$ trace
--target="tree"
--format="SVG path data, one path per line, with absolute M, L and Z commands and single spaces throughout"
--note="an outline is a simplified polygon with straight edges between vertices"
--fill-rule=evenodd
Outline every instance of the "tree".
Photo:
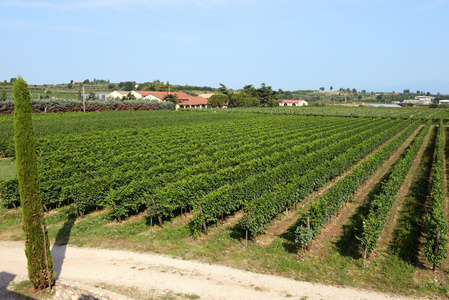
M 163 98 L 163 100 L 171 102 L 176 106 L 176 104 L 178 104 L 180 102 L 178 98 L 177 94 L 166 94 Z
M 229 105 L 233 107 L 248 107 L 259 106 L 260 102 L 259 98 L 255 97 L 252 96 L 244 92 L 240 92 L 242 93 L 233 94 L 229 102 Z
M 78 97 L 77 95 L 78 100 L 82 100 L 82 94 L 80 89 L 78 92 Z
M 333 86 L 330 86 L 329 90 L 332 91 L 333 90 Z
M 90 82 L 90 80 L 88 79 L 86 79 L 82 82 L 85 84 L 89 84 Z
M 127 94 L 127 95 L 123 97 L 123 100 L 136 100 L 135 94 L 134 96 L 131 91 Z
M 135 86 L 135 82 L 133 81 L 127 81 L 125 82 L 121 82 L 118 84 L 119 88 L 124 90 L 125 91 L 131 91 L 133 90 Z
M 165 82 L 161 82 L 161 84 L 159 86 L 158 91 L 165 91 L 165 93 L 168 89 L 168 87 L 163 83 Z
M 227 104 L 229 100 L 229 98 L 227 95 L 221 94 L 214 94 L 208 99 L 208 103 L 213 107 L 221 107 Z
M 262 106 L 268 106 L 272 107 L 274 106 L 278 106 L 278 102 L 275 100 L 278 100 L 278 95 L 276 91 L 273 91 L 271 86 L 266 86 L 266 84 L 262 83 L 260 89 L 259 87 L 256 91 L 256 95 L 259 99 Z
M 320 91 L 324 91 L 325 89 L 325 87 L 320 87 L 319 89 Z
M 53 262 L 49 246 L 49 240 L 45 225 L 43 205 L 39 187 L 36 155 L 32 120 L 30 94 L 27 83 L 19 76 L 18 80 L 14 82 L 13 86 L 14 104 L 15 105 L 14 114 L 15 147 L 17 172 L 22 210 L 22 227 L 26 236 L 25 241 L 25 252 L 27 259 L 29 281 L 39 290 L 53 284 L 54 279 Z

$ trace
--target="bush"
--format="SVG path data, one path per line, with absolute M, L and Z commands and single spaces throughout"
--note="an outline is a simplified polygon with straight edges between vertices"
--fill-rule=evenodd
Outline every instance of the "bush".
M 154 100 L 128 100 L 124 101 L 115 99 L 110 99 L 106 100 L 96 100 L 86 101 L 86 111 L 100 111 L 123 110 L 174 110 L 174 104 L 170 102 L 161 102 Z M 33 99 L 31 101 L 33 113 L 48 112 L 78 112 L 83 111 L 83 104 L 80 100 L 62 99 L 39 99 Z M 0 114 L 10 114 L 14 112 L 14 100 L 7 100 L 0 103 Z

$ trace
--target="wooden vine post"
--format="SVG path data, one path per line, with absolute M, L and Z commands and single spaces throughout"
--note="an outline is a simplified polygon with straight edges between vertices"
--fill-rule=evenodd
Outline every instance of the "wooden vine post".
M 204 218 L 202 207 L 200 203 L 198 203 L 198 204 L 200 211 L 201 216 L 203 220 L 203 228 L 206 236 L 207 234 L 208 236 L 208 233 L 206 225 Z
M 439 248 L 440 238 L 440 232 L 438 229 L 436 232 L 436 237 L 434 249 L 434 256 L 437 257 Z M 434 263 L 433 266 L 433 271 L 437 270 L 436 269 L 436 263 Z
M 157 209 L 154 199 L 152 197 L 151 201 L 152 199 L 152 205 L 153 203 L 154 210 L 158 218 L 159 224 L 161 228 L 162 226 L 162 219 Z
M 310 217 L 308 214 L 307 219 L 307 229 L 309 233 L 310 230 Z M 311 247 L 311 241 L 307 244 L 306 249 L 308 251 L 309 251 Z

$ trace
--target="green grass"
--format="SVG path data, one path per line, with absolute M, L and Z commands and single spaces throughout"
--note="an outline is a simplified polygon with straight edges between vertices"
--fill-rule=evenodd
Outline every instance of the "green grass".
M 214 225 L 209 227 L 210 235 L 194 237 L 190 235 L 188 220 L 177 217 L 165 222 L 163 229 L 157 225 L 150 228 L 147 224 L 144 212 L 121 223 L 109 219 L 107 211 L 94 212 L 82 219 L 77 217 L 73 207 L 64 207 L 53 211 L 45 217 L 51 243 L 66 244 L 89 247 L 98 247 L 145 252 L 161 253 L 187 260 L 193 259 L 208 263 L 220 264 L 243 270 L 286 277 L 302 281 L 317 282 L 339 286 L 349 286 L 406 295 L 428 296 L 433 295 L 447 296 L 449 286 L 445 283 L 449 277 L 449 267 L 446 262 L 438 274 L 438 281 L 433 280 L 437 275 L 428 269 L 420 267 L 403 260 L 400 256 L 385 251 L 378 254 L 376 258 L 369 261 L 367 268 L 363 273 L 363 259 L 344 252 L 338 244 L 339 237 L 324 241 L 325 244 L 320 253 L 309 253 L 300 258 L 296 249 L 292 248 L 288 235 L 279 236 L 269 245 L 265 246 L 250 240 L 246 248 L 243 233 L 231 223 L 227 225 Z M 23 234 L 20 225 L 21 213 L 20 208 L 0 212 L 0 240 L 23 240 Z M 415 276 L 419 271 L 420 277 Z
M 16 169 L 15 160 L 12 158 L 0 158 L 0 182 L 8 180 L 14 178 L 16 175 Z

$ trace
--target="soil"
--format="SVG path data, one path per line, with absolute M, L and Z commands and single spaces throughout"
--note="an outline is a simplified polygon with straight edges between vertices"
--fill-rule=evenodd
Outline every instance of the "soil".
M 258 274 L 226 267 L 176 259 L 161 255 L 123 251 L 86 248 L 82 248 L 71 246 L 54 246 L 52 250 L 55 268 L 58 277 L 54 299 L 127 299 L 122 294 L 136 298 L 146 295 L 156 298 L 169 294 L 181 299 L 283 299 L 287 298 L 306 299 L 412 299 L 372 291 L 315 284 L 271 275 Z M 20 282 L 27 279 L 27 269 L 23 242 L 0 242 L 0 299 L 8 299 L 6 287 L 12 282 Z

